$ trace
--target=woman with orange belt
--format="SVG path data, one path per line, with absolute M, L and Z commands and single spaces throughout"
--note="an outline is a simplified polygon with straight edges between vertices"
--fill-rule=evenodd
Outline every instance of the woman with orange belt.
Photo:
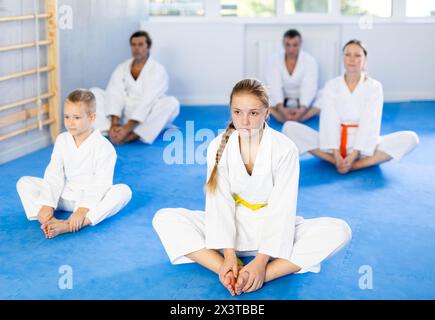
M 283 133 L 290 137 L 297 146 L 300 154 L 308 152 L 335 165 L 339 173 L 345 174 L 352 170 L 361 169 L 394 159 L 398 160 L 415 148 L 419 141 L 417 134 L 411 131 L 402 131 L 382 136 L 380 134 L 383 103 L 383 91 L 381 83 L 367 76 L 365 69 L 367 58 L 367 50 L 359 40 L 351 40 L 343 47 L 345 74 L 331 80 L 326 83 L 321 100 L 320 130 L 318 132 L 305 125 L 291 121 L 286 122 L 283 127 Z
M 265 123 L 270 113 L 268 96 L 264 86 L 257 80 L 247 79 L 239 82 L 233 89 L 230 100 L 232 121 L 225 131 L 211 142 L 207 151 L 207 174 L 205 211 L 196 211 L 179 208 L 160 209 L 153 218 L 153 225 L 161 240 L 172 264 L 196 262 L 216 273 L 222 283 L 232 295 L 255 291 L 262 287 L 263 283 L 292 273 L 319 272 L 321 262 L 340 250 L 351 239 L 351 231 L 347 223 L 339 219 L 326 217 L 311 219 L 304 219 L 296 215 L 296 210 L 299 176 L 299 163 L 298 152 L 294 143 L 283 134 L 272 129 Z M 245 266 L 240 266 L 238 257 L 250 255 L 256 257 Z

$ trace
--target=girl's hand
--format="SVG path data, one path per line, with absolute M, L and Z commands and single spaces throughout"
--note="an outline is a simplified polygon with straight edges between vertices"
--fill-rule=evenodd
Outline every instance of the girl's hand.
M 234 249 L 224 249 L 224 261 L 219 271 L 219 277 L 222 282 L 224 278 L 230 270 L 233 274 L 234 278 L 237 278 L 238 274 L 238 263 L 236 254 Z
M 88 214 L 89 209 L 85 208 L 78 208 L 69 218 L 67 221 L 69 224 L 70 228 L 70 232 L 76 232 L 80 230 L 82 228 L 86 218 L 87 212 Z
M 248 264 L 239 271 L 240 275 L 245 272 L 249 275 L 247 280 L 244 286 L 241 291 L 244 292 L 253 292 L 259 289 L 263 286 L 265 278 L 266 272 L 266 267 L 269 260 L 269 256 L 262 254 L 257 254 L 257 256 Z
M 37 218 L 38 220 L 42 225 L 46 223 L 52 218 L 54 213 L 54 209 L 52 207 L 46 206 L 42 206 L 40 210 L 39 211 Z

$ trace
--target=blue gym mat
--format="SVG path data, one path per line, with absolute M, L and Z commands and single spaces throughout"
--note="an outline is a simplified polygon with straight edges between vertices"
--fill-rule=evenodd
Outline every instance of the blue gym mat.
M 337 174 L 333 167 L 310 156 L 302 156 L 298 213 L 306 218 L 328 216 L 344 218 L 353 229 L 353 239 L 344 250 L 323 263 L 320 274 L 290 275 L 267 284 L 259 291 L 233 298 L 220 283 L 216 275 L 196 264 L 172 266 L 151 224 L 154 213 L 164 207 L 204 208 L 205 164 L 189 164 L 184 154 L 184 164 L 166 165 L 163 161 L 163 151 L 172 141 L 163 141 L 162 134 L 152 147 L 139 143 L 117 147 L 118 157 L 114 183 L 127 183 L 133 189 L 133 199 L 123 211 L 95 227 L 88 227 L 75 234 L 69 234 L 46 240 L 37 222 L 27 221 L 14 186 L 20 177 L 26 175 L 41 177 L 48 162 L 52 146 L 0 166 L 1 185 L 0 206 L 0 299 L 297 299 L 435 299 L 435 165 L 435 102 L 408 102 L 403 103 L 387 103 L 384 109 L 382 134 L 408 129 L 416 131 L 420 138 L 420 144 L 414 152 L 397 163 L 392 162 L 344 176 Z M 202 128 L 210 128 L 215 134 L 227 124 L 229 115 L 227 107 L 184 107 L 175 124 L 185 133 L 187 121 L 194 121 L 195 132 Z M 61 289 L 62 266 L 72 267 L 73 289 Z M 364 287 L 364 279 L 371 274 L 373 287 Z M 192 146 L 194 135 L 187 134 L 187 145 Z M 318 128 L 318 119 L 308 122 L 313 128 Z M 271 126 L 279 130 L 281 126 L 271 119 Z

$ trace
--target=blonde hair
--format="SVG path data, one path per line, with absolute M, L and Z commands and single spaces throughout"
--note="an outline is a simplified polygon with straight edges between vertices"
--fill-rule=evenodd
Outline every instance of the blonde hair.
M 76 89 L 67 96 L 66 101 L 68 101 L 75 104 L 78 103 L 82 103 L 84 104 L 86 108 L 86 112 L 89 114 L 97 112 L 96 111 L 96 100 L 95 96 L 91 91 L 84 89 Z
M 231 107 L 234 96 L 242 93 L 254 95 L 260 100 L 265 108 L 269 108 L 269 98 L 266 87 L 258 80 L 254 79 L 245 79 L 240 81 L 236 84 L 232 90 L 230 97 L 230 107 Z M 229 138 L 236 129 L 233 123 L 231 121 L 222 136 L 219 147 L 216 153 L 214 166 L 210 176 L 205 186 L 206 192 L 214 193 L 217 188 L 218 166 L 226 145 L 229 139 Z

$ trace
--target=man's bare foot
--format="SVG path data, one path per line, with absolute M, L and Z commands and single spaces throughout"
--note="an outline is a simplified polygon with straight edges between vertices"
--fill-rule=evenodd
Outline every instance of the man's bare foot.
M 53 219 L 48 222 L 47 230 L 48 232 L 48 238 L 51 239 L 59 235 L 70 232 L 69 229 L 69 224 L 65 221 L 63 220 Z
M 275 118 L 278 122 L 283 123 L 287 121 L 286 117 L 275 107 L 271 107 L 270 110 L 271 115 Z
M 118 136 L 120 135 L 115 135 L 110 137 L 111 142 L 115 145 L 119 145 L 122 144 L 122 141 L 120 137 Z
M 283 110 L 284 114 L 284 115 L 287 121 L 298 121 L 298 116 L 297 109 L 291 108 L 286 108 Z
M 246 284 L 249 278 L 249 273 L 245 271 L 245 272 L 239 274 L 235 287 L 235 291 L 237 295 L 240 295 L 242 292 L 242 290 Z
M 119 129 L 122 127 L 119 125 L 112 125 L 108 132 L 108 135 L 111 141 L 116 140 L 117 142 L 118 138 L 118 135 Z
M 122 141 L 122 144 L 129 143 L 139 139 L 140 138 L 136 133 L 132 132 L 130 132 L 128 136 Z

